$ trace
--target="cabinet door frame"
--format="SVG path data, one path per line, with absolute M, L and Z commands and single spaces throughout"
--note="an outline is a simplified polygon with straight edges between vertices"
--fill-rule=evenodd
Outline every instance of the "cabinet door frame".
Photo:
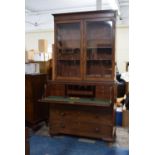
M 95 19 L 87 19 L 83 20 L 84 29 L 82 30 L 84 30 L 83 34 L 84 32 L 83 42 L 84 50 L 83 48 L 84 58 L 83 62 L 84 64 L 84 72 L 83 70 L 84 76 L 84 80 L 89 80 L 87 81 L 96 80 L 100 81 L 105 80 L 113 80 L 115 75 L 115 19 L 113 18 L 97 18 Z M 105 78 L 106 77 L 87 77 L 86 73 L 86 69 L 87 65 L 86 67 L 87 63 L 86 65 L 87 57 L 87 42 L 86 44 L 87 40 L 87 22 L 89 22 L 90 21 L 94 22 L 97 21 L 111 21 L 112 23 L 112 37 L 111 35 L 112 39 L 111 45 L 112 47 L 112 60 L 111 58 L 112 62 L 112 73 L 111 75 L 113 76 L 109 77 Z
M 53 67 L 53 80 L 63 80 L 67 81 L 70 80 L 68 81 L 73 80 L 78 81 L 83 79 L 83 27 L 82 20 L 65 20 L 63 21 L 55 21 L 54 24 L 55 29 L 54 34 L 54 40 L 55 44 L 54 45 L 53 60 L 54 60 L 53 63 L 54 64 Z M 63 24 L 67 23 L 65 24 L 72 23 L 79 23 L 80 25 L 80 41 L 79 39 L 80 43 L 80 67 L 79 65 L 80 69 L 80 76 L 78 77 L 71 77 L 65 76 L 67 77 L 62 77 L 57 75 L 57 51 L 58 49 L 56 43 L 57 45 L 57 37 L 56 39 L 57 33 L 57 25 L 59 24 Z

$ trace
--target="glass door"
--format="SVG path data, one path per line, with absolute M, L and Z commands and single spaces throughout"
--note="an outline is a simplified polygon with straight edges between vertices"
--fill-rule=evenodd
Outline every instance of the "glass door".
M 113 74 L 113 50 L 113 32 L 112 34 L 113 26 L 113 22 L 109 20 L 104 20 L 96 19 L 98 20 L 93 20 L 85 21 L 85 78 L 88 79 L 108 79 L 112 78 Z
M 81 79 L 81 29 L 81 25 L 80 21 L 76 21 L 72 22 L 58 23 L 56 25 L 56 48 L 56 78 L 59 79 Z

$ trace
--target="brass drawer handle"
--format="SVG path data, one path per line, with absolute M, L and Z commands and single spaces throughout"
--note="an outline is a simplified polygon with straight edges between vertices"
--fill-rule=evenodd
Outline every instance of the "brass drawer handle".
M 98 132 L 100 131 L 99 128 L 95 128 L 95 131 Z

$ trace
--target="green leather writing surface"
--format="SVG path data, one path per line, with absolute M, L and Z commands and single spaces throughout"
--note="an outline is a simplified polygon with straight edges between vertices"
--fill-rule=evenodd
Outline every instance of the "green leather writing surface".
M 70 103 L 74 103 L 78 102 L 83 103 L 92 104 L 90 103 L 94 104 L 109 105 L 111 104 L 111 100 L 106 99 L 102 99 L 90 98 L 84 98 L 70 97 L 55 96 L 48 96 L 50 97 L 46 97 L 45 100 L 51 101 L 64 102 Z

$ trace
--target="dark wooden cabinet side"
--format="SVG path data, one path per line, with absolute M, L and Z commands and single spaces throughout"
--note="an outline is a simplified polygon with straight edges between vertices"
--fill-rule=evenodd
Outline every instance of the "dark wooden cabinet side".
M 38 100 L 42 98 L 44 94 L 44 85 L 46 84 L 46 80 L 47 76 L 46 74 L 38 74 L 34 75 L 25 75 L 25 120 L 28 126 L 29 124 L 32 128 L 36 126 L 38 122 L 43 120 L 47 120 L 48 116 L 48 105 L 38 102 Z
M 25 127 L 25 155 L 30 155 L 30 149 L 29 136 L 30 138 L 29 132 L 29 128 Z

